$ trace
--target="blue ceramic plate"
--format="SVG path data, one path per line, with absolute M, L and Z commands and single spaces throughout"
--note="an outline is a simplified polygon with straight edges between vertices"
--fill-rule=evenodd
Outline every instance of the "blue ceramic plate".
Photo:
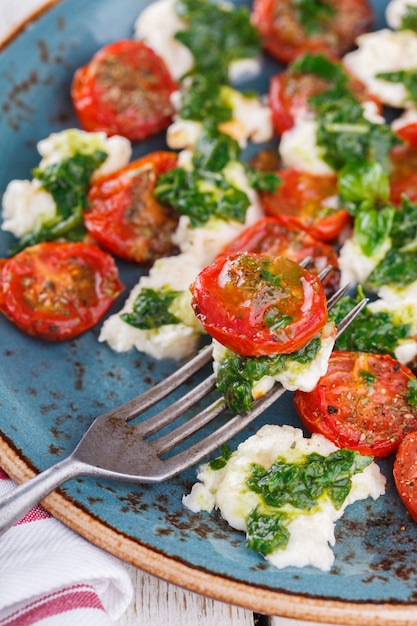
M 328 574 L 312 568 L 276 570 L 258 555 L 246 549 L 244 535 L 233 531 L 215 514 L 192 515 L 180 502 L 195 480 L 195 468 L 162 485 L 154 486 L 84 478 L 68 481 L 60 491 L 47 498 L 46 507 L 69 526 L 99 546 L 157 576 L 208 596 L 269 614 L 345 624 L 412 624 L 417 613 L 417 567 L 415 557 L 417 526 L 408 518 L 389 477 L 388 493 L 377 501 L 365 501 L 349 507 L 344 518 L 337 524 L 336 563 Z M 73 341 L 59 345 L 38 341 L 20 333 L 5 318 L 1 318 L 0 446 L 1 464 L 19 483 L 69 454 L 97 414 L 124 402 L 165 377 L 176 366 L 171 362 L 157 362 L 137 352 L 117 354 L 98 342 L 98 327 Z M 0 141 L 1 145 L 0 194 L 12 178 L 29 178 L 31 169 L 39 163 L 35 144 L 51 132 L 77 125 L 69 98 L 69 87 L 74 70 L 86 62 L 97 49 L 112 40 L 132 36 L 134 19 L 146 4 L 145 0 L 60 0 L 29 21 L 0 52 Z M 256 425 L 270 422 L 298 424 L 288 393 Z M 126 263 L 119 266 L 127 289 L 112 311 L 119 309 L 130 287 L 138 281 L 139 271 Z M 255 87 L 265 94 L 269 76 L 280 68 L 266 59 L 263 72 Z M 161 136 L 136 149 L 135 156 L 164 145 Z M 383 26 L 383 12 L 386 2 L 376 0 L 377 28 Z M 11 240 L 3 233 L 0 237 L 0 255 L 5 255 Z M 382 468 L 388 478 L 391 474 L 391 462 L 385 461 Z M 255 425 L 240 436 L 239 441 L 255 432 Z

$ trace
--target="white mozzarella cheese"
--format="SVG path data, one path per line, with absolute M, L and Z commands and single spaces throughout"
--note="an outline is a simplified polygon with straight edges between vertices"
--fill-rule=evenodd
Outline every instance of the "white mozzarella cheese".
M 318 175 L 325 175 L 333 173 L 333 169 L 324 161 L 324 149 L 317 145 L 316 139 L 317 129 L 317 122 L 309 114 L 297 117 L 296 122 L 292 128 L 282 134 L 279 146 L 279 153 L 284 167 L 292 168 Z
M 13 180 L 8 183 L 2 201 L 3 206 L 2 213 L 2 230 L 11 233 L 18 239 L 35 229 L 38 224 L 46 222 L 54 218 L 56 214 L 56 205 L 50 193 L 41 189 L 39 180 L 34 179 L 32 180 Z
M 41 160 L 38 167 L 42 169 L 69 158 L 78 152 L 87 154 L 97 149 L 107 152 L 108 156 L 101 166 L 95 170 L 92 176 L 92 180 L 116 170 L 128 163 L 132 152 L 131 143 L 125 137 L 115 136 L 109 138 L 103 133 L 90 133 L 76 129 L 69 129 L 53 134 L 38 142 L 37 147 Z M 52 196 L 49 192 L 42 190 L 38 180 L 14 180 L 9 183 L 3 196 L 2 230 L 9 232 L 18 238 L 34 230 L 37 226 L 54 218 L 56 214 L 56 207 Z
M 244 95 L 229 87 L 223 87 L 222 96 L 229 102 L 232 109 L 232 117 L 229 121 L 219 124 L 219 130 L 235 139 L 243 150 L 247 146 L 248 142 L 261 143 L 269 141 L 273 135 L 271 112 L 270 108 L 264 102 L 262 98 Z M 203 129 L 202 122 L 184 119 L 177 115 L 167 130 L 167 145 L 173 149 L 193 149 Z M 171 100 L 178 111 L 181 106 L 181 93 L 175 91 Z
M 358 49 L 345 55 L 343 62 L 350 72 L 364 82 L 371 94 L 375 95 L 385 104 L 399 108 L 411 106 L 404 85 L 383 80 L 375 77 L 379 73 L 417 68 L 417 34 L 411 31 L 392 31 L 388 29 L 381 30 L 362 35 L 357 38 Z
M 376 266 L 384 257 L 391 246 L 390 240 L 387 240 L 379 249 L 376 253 L 370 256 L 366 256 L 362 251 L 354 236 L 351 239 L 347 239 L 342 246 L 339 253 L 339 266 L 341 273 L 341 284 L 344 285 L 350 283 L 352 287 L 357 284 L 363 284 Z
M 401 26 L 403 17 L 406 11 L 407 7 L 417 7 L 417 0 L 391 0 L 386 7 L 385 14 L 387 25 L 394 30 L 398 30 Z
M 158 359 L 170 358 L 179 359 L 189 355 L 197 349 L 198 340 L 203 330 L 198 320 L 191 309 L 191 294 L 188 288 L 197 275 L 200 269 L 189 255 L 181 254 L 174 257 L 166 257 L 156 261 L 147 276 L 143 276 L 132 290 L 122 309 L 116 314 L 111 315 L 102 326 L 99 337 L 99 342 L 107 342 L 112 349 L 118 352 L 124 352 L 134 348 Z M 120 318 L 121 313 L 132 312 L 134 302 L 143 288 L 150 288 L 157 289 L 166 286 L 173 290 L 183 292 L 172 311 L 181 322 L 177 324 L 169 324 L 157 328 L 144 330 L 131 326 Z
M 198 482 L 192 487 L 191 492 L 183 497 L 183 504 L 193 512 L 219 510 L 223 518 L 236 530 L 246 531 L 246 520 L 250 512 L 260 501 L 259 495 L 250 490 L 246 483 L 253 463 L 260 464 L 267 470 L 279 456 L 289 462 L 295 462 L 306 455 L 316 452 L 325 457 L 337 449 L 332 443 L 317 433 L 308 438 L 304 438 L 302 431 L 291 426 L 265 425 L 253 436 L 244 441 L 232 455 L 223 469 L 212 470 L 208 464 L 201 465 L 197 476 Z M 369 498 L 376 499 L 385 492 L 385 479 L 376 464 L 372 463 L 361 473 L 355 474 L 352 479 L 352 489 L 340 509 L 336 509 L 329 499 L 321 499 L 313 510 L 303 511 L 292 509 L 293 520 L 289 524 L 290 540 L 285 548 L 276 550 L 264 558 L 278 568 L 312 566 L 325 571 L 330 570 L 334 560 L 334 554 L 331 548 L 335 543 L 334 527 L 337 520 L 341 518 L 347 506 L 358 500 Z
M 188 48 L 174 37 L 177 32 L 185 30 L 187 26 L 185 22 L 178 17 L 175 11 L 175 0 L 158 0 L 148 5 L 139 15 L 134 24 L 134 37 L 142 41 L 156 52 L 164 61 L 174 79 L 178 79 L 185 74 L 190 71 L 193 66 L 194 62 L 192 54 Z

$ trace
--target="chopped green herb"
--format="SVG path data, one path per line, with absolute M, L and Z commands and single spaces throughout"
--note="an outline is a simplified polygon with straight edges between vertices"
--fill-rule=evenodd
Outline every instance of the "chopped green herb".
M 388 125 L 372 123 L 366 119 L 361 105 L 350 93 L 334 101 L 320 94 L 321 103 L 317 98 L 312 97 L 309 101 L 315 110 L 318 124 L 317 135 L 317 142 L 324 150 L 324 159 L 336 172 L 347 164 L 358 160 L 367 161 L 378 161 L 387 169 L 389 162 L 389 153 L 393 146 L 401 142 Z
M 175 37 L 190 49 L 194 60 L 193 74 L 209 74 L 214 73 L 220 83 L 228 84 L 228 68 L 232 61 L 257 56 L 261 50 L 259 33 L 251 24 L 249 9 L 242 6 L 231 9 L 227 6 L 204 0 L 178 0 L 176 4 L 176 11 L 180 18 L 187 22 L 188 29 L 176 33 Z
M 364 381 L 367 386 L 368 387 L 372 388 L 374 384 L 376 379 L 375 375 L 368 371 L 362 370 L 360 370 L 359 374 Z
M 86 232 L 83 223 L 83 211 L 87 206 L 87 194 L 92 173 L 103 163 L 107 156 L 106 152 L 98 150 L 86 154 L 78 152 L 66 159 L 50 165 L 42 169 L 36 167 L 33 171 L 33 176 L 40 181 L 42 188 L 51 194 L 56 206 L 56 216 L 51 220 L 39 223 L 35 229 L 21 238 L 10 250 L 10 254 L 14 254 L 28 246 L 44 241 L 51 241 L 60 238 L 65 238 L 70 241 L 81 241 Z
M 246 166 L 246 172 L 248 179 L 249 185 L 250 187 L 259 191 L 264 191 L 274 193 L 278 187 L 281 183 L 281 179 L 277 173 L 271 172 L 265 172 L 255 169 Z
M 313 35 L 322 32 L 327 27 L 335 12 L 334 7 L 324 0 L 294 0 L 294 4 L 298 20 L 305 31 L 307 35 Z
M 183 90 L 182 97 L 181 108 L 179 112 L 181 118 L 197 121 L 205 122 L 209 119 L 212 123 L 216 124 L 230 120 L 233 112 L 232 106 L 221 97 L 221 83 L 218 81 L 214 81 L 212 76 L 207 74 L 203 75 L 199 74 L 192 77 L 189 85 Z
M 264 514 L 260 512 L 259 507 L 255 507 L 250 513 L 246 521 L 247 531 L 247 547 L 264 555 L 270 554 L 278 549 L 285 548 L 288 543 L 290 535 L 287 526 L 290 520 L 289 516 L 283 512 L 277 512 L 273 514 Z
M 406 9 L 402 17 L 401 24 L 398 30 L 408 30 L 417 31 L 417 6 L 406 5 Z
M 317 142 L 324 151 L 324 159 L 332 168 L 338 171 L 347 164 L 359 161 L 378 161 L 387 169 L 389 162 L 389 150 L 400 141 L 388 125 L 372 123 L 365 118 L 363 107 L 349 87 L 349 79 L 341 64 L 332 62 L 321 55 L 314 55 L 309 53 L 296 60 L 291 66 L 292 71 L 299 73 L 311 73 L 329 82 L 329 88 L 311 96 L 308 100 L 310 108 L 315 112 L 318 125 L 317 136 Z
M 211 460 L 209 464 L 210 469 L 217 470 L 221 469 L 225 467 L 232 454 L 232 450 L 228 444 L 223 444 L 221 447 L 221 456 Z
M 161 202 L 174 208 L 179 214 L 189 216 L 191 228 L 205 225 L 212 217 L 228 221 L 232 220 L 244 223 L 246 215 L 250 202 L 246 193 L 232 184 L 227 180 L 223 170 L 230 162 L 237 161 L 240 154 L 240 149 L 237 143 L 230 137 L 211 128 L 206 128 L 199 138 L 194 152 L 192 161 L 193 169 L 187 169 L 183 167 L 175 168 L 159 176 L 154 192 L 155 197 Z
M 367 278 L 366 285 L 373 290 L 385 284 L 394 284 L 398 287 L 404 287 L 417 280 L 417 204 L 404 197 L 401 209 L 394 211 L 392 225 L 389 234 L 391 242 L 391 247 L 384 257 Z
M 221 219 L 226 221 L 233 220 L 244 223 L 247 209 L 250 203 L 246 194 L 229 183 L 220 175 L 211 175 L 207 172 L 189 171 L 184 168 L 175 168 L 159 177 L 154 193 L 158 200 L 173 207 L 179 214 L 189 216 L 191 228 L 205 225 L 212 217 Z
M 410 378 L 407 384 L 408 390 L 407 397 L 407 401 L 409 405 L 413 407 L 417 407 L 417 378 Z
M 307 365 L 316 357 L 321 346 L 320 338 L 314 338 L 305 346 L 301 349 L 288 355 L 282 354 L 270 356 L 250 357 L 244 357 L 228 350 L 226 358 L 219 365 L 216 378 L 216 386 L 223 395 L 227 405 L 233 412 L 240 413 L 250 410 L 254 402 L 252 394 L 252 388 L 264 375 L 275 376 L 283 372 L 288 361 L 296 361 L 302 364 Z
M 220 132 L 211 124 L 205 127 L 199 137 L 193 152 L 192 163 L 195 169 L 201 172 L 213 172 L 220 173 L 226 166 L 229 162 L 238 160 L 241 154 L 241 149 L 237 141 L 228 135 Z
M 287 527 L 296 511 L 292 513 L 288 510 L 289 506 L 302 511 L 309 511 L 319 504 L 320 499 L 327 496 L 332 502 L 336 509 L 340 509 L 351 489 L 353 476 L 363 471 L 373 460 L 371 456 L 364 456 L 354 450 L 340 449 L 327 456 L 313 453 L 302 458 L 297 462 L 288 462 L 284 459 L 278 458 L 268 470 L 257 464 L 252 464 L 251 475 L 247 481 L 248 487 L 262 497 L 262 504 L 250 512 L 247 523 L 248 546 L 266 555 L 278 549 L 286 547 L 290 536 Z
M 390 72 L 383 72 L 376 74 L 377 78 L 390 82 L 403 84 L 404 87 L 407 93 L 408 99 L 410 102 L 417 103 L 417 68 L 413 68 L 415 69 L 402 70 Z
M 335 350 L 375 353 L 387 353 L 395 358 L 395 350 L 400 340 L 410 336 L 411 324 L 395 323 L 391 313 L 383 311 L 374 312 L 366 305 L 350 324 L 348 333 L 342 333 L 335 343 Z M 329 313 L 329 317 L 338 325 L 347 314 L 364 296 L 363 289 L 359 285 L 356 297 L 345 296 L 339 300 Z
M 132 312 L 119 314 L 121 319 L 130 325 L 143 330 L 158 328 L 165 325 L 172 324 L 177 324 L 181 321 L 169 311 L 169 307 L 176 298 L 181 295 L 182 291 L 174 291 L 166 287 L 162 287 L 158 289 L 142 288 L 133 305 Z

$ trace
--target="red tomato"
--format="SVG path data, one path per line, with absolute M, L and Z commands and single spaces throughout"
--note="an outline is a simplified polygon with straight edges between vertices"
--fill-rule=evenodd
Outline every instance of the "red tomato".
M 312 273 L 304 269 L 298 264 L 285 258 L 249 253 L 238 253 L 233 255 L 220 257 L 211 265 L 202 270 L 191 287 L 193 310 L 208 333 L 226 347 L 241 355 L 252 356 L 293 352 L 304 346 L 327 322 L 326 298 L 320 282 Z
M 337 175 L 316 175 L 300 171 L 293 168 L 278 170 L 278 174 L 282 181 L 275 192 L 260 192 L 259 197 L 264 210 L 267 215 L 279 216 L 289 227 L 303 228 L 315 239 L 326 242 L 334 241 L 351 220 L 348 210 L 330 208 L 332 202 L 337 196 Z
M 222 254 L 230 255 L 239 252 L 248 252 L 264 254 L 275 256 L 283 256 L 299 263 L 307 257 L 312 257 L 312 267 L 309 268 L 312 273 L 317 274 L 329 264 L 336 270 L 329 273 L 322 283 L 327 296 L 333 293 L 339 284 L 338 257 L 334 248 L 326 243 L 316 240 L 305 231 L 295 228 L 289 228 L 281 218 L 277 217 L 265 217 L 243 231 L 235 240 L 228 244 Z
M 405 141 L 412 147 L 417 149 L 417 122 L 414 122 L 407 125 L 401 127 L 395 131 L 398 136 Z
M 177 154 L 169 152 L 159 151 L 147 155 L 130 163 L 126 166 L 96 181 L 89 190 L 88 196 L 89 208 L 84 214 L 84 220 L 87 230 L 101 246 L 116 256 L 138 263 L 147 263 L 173 252 L 175 248 L 172 242 L 172 235 L 177 226 L 178 216 L 171 208 L 163 206 L 152 195 L 158 176 L 176 166 L 177 162 Z
M 50 341 L 61 341 L 73 338 L 93 326 L 103 317 L 123 288 L 118 276 L 118 272 L 112 257 L 94 245 L 83 243 L 53 242 L 44 242 L 25 249 L 0 265 L 1 286 L 0 309 L 17 327 L 26 333 Z
M 312 432 L 319 432 L 340 447 L 354 449 L 363 454 L 384 457 L 394 452 L 406 434 L 417 429 L 417 409 L 407 402 L 408 381 L 415 376 L 408 368 L 388 355 L 334 351 L 330 357 L 328 370 L 311 392 L 295 391 L 294 396 L 294 405 L 303 424 Z
M 176 90 L 177 86 L 163 60 L 151 49 L 141 42 L 132 40 L 122 40 L 111 43 L 99 50 L 88 63 L 75 72 L 71 88 L 71 95 L 77 116 L 83 129 L 90 131 L 103 131 L 110 135 L 118 134 L 126 137 L 132 141 L 142 140 L 163 130 L 168 126 L 174 113 L 170 98 L 171 93 Z
M 310 22 L 310 28 L 303 26 L 302 11 L 297 3 L 292 0 L 254 0 L 253 9 L 253 23 L 260 33 L 264 48 L 273 56 L 285 63 L 290 62 L 305 52 L 323 52 L 333 56 L 340 57 L 354 46 L 357 36 L 371 29 L 373 22 L 373 13 L 370 3 L 366 0 L 327 0 L 323 5 L 329 7 L 331 14 L 327 18 Z
M 417 432 L 410 432 L 402 440 L 397 450 L 393 468 L 393 474 L 396 487 L 399 495 L 414 521 L 417 521 Z
M 308 101 L 310 97 L 328 90 L 331 86 L 331 82 L 314 73 L 299 73 L 290 68 L 273 77 L 270 82 L 269 95 L 269 103 L 271 108 L 272 120 L 275 131 L 280 137 L 286 131 L 292 128 L 295 122 L 296 118 L 310 109 Z M 352 92 L 359 101 L 372 100 L 377 106 L 379 112 L 381 109 L 381 103 L 368 93 L 365 85 L 356 78 L 350 77 L 349 86 Z M 339 62 L 331 59 L 333 64 Z
M 401 207 L 401 199 L 402 195 L 406 195 L 413 202 L 417 201 L 417 147 L 409 144 L 402 144 L 395 147 L 391 150 L 390 155 L 392 166 L 390 174 L 390 198 L 392 203 L 397 207 Z

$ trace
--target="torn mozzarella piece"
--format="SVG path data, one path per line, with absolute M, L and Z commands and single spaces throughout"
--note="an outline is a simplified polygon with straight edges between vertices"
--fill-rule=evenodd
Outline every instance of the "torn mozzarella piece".
M 385 11 L 385 15 L 386 21 L 388 26 L 394 30 L 398 30 L 402 24 L 402 20 L 406 11 L 408 7 L 417 7 L 417 0 L 391 0 L 388 4 Z
M 392 31 L 388 29 L 383 29 L 378 31 L 365 34 L 358 37 L 356 41 L 358 49 L 345 55 L 343 62 L 348 70 L 366 85 L 370 93 L 379 98 L 384 104 L 399 108 L 407 107 L 411 105 L 407 92 L 403 84 L 384 80 L 375 77 L 378 73 L 412 69 L 417 68 L 417 33 L 410 31 Z
M 246 521 L 252 509 L 261 503 L 261 496 L 250 489 L 247 484 L 252 464 L 258 464 L 268 470 L 278 457 L 291 463 L 315 452 L 325 457 L 337 450 L 336 446 L 319 434 L 314 434 L 309 438 L 304 438 L 302 431 L 291 426 L 265 425 L 254 435 L 241 443 L 222 469 L 213 470 L 208 463 L 200 466 L 197 477 L 198 482 L 193 485 L 191 492 L 183 497 L 183 504 L 193 512 L 219 510 L 223 518 L 234 528 L 241 531 L 246 531 Z M 337 510 L 329 498 L 321 498 L 312 510 L 291 509 L 291 520 L 287 527 L 290 534 L 289 542 L 285 548 L 277 549 L 265 557 L 270 563 L 278 568 L 312 566 L 325 571 L 330 570 L 334 560 L 334 554 L 331 546 L 335 545 L 335 522 L 342 517 L 346 507 L 356 501 L 370 497 L 375 499 L 384 494 L 386 482 L 376 463 L 372 463 L 361 472 L 352 476 L 352 488 L 341 507 Z
M 325 175 L 332 174 L 333 170 L 324 160 L 325 150 L 316 143 L 317 129 L 317 123 L 310 113 L 297 118 L 293 127 L 282 134 L 279 146 L 279 153 L 284 167 L 292 168 L 318 175 Z
M 99 337 L 99 342 L 107 342 L 110 347 L 117 352 L 123 352 L 134 349 L 147 354 L 157 359 L 163 359 L 167 358 L 180 359 L 196 351 L 199 337 L 204 332 L 191 307 L 191 294 L 188 287 L 202 269 L 195 265 L 194 259 L 185 254 L 173 257 L 166 257 L 156 261 L 147 276 L 143 276 L 132 290 L 122 309 L 116 314 L 111 315 L 103 324 Z M 132 312 L 134 303 L 143 288 L 158 289 L 163 287 L 182 292 L 180 297 L 175 300 L 175 310 L 171 310 L 181 322 L 177 324 L 168 324 L 150 329 L 139 329 L 127 323 L 121 318 L 119 314 Z

